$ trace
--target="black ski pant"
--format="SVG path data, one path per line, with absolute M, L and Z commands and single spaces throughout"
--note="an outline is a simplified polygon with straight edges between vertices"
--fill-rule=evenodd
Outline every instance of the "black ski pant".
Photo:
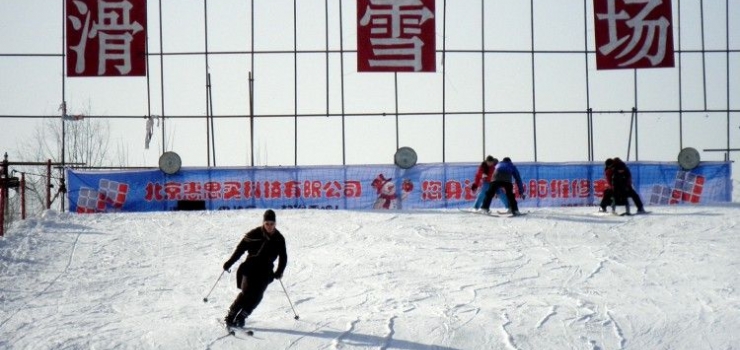
M 274 279 L 272 276 L 272 270 L 259 274 L 239 275 L 241 291 L 232 304 L 229 312 L 236 315 L 243 311 L 247 315 L 251 314 L 255 308 L 259 305 L 268 286 Z
M 512 212 L 518 212 L 518 204 L 515 197 L 513 190 L 513 184 L 509 182 L 501 181 L 492 181 L 487 191 L 481 207 L 481 209 L 485 210 L 489 210 L 492 200 L 494 196 L 497 192 L 499 188 L 503 188 L 506 194 L 507 199 L 509 203 L 509 207 Z
M 599 205 L 603 210 L 606 210 L 606 207 L 611 204 L 611 199 L 613 191 L 612 192 L 611 188 L 608 188 L 604 190 L 602 199 Z
M 636 192 L 632 186 L 629 186 L 626 192 L 626 196 L 632 199 L 638 211 L 643 211 L 644 207 L 640 197 L 638 193 Z
M 611 188 L 605 189 L 600 205 L 601 208 L 605 210 L 607 206 L 611 206 L 613 200 L 615 205 L 625 205 L 626 200 L 628 197 L 632 199 L 639 212 L 640 211 L 644 210 L 643 204 L 639 195 L 631 186 L 626 189 L 618 194 Z
M 623 200 L 621 204 L 615 195 L 615 191 L 611 188 L 608 188 L 604 190 L 604 191 L 602 199 L 600 203 L 600 207 L 605 210 L 608 206 L 617 205 L 624 205 L 624 201 Z

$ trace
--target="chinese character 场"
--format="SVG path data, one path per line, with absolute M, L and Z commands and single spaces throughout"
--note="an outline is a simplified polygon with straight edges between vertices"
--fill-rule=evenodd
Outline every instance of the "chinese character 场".
M 637 68 L 674 67 L 673 39 L 671 24 L 672 17 L 670 0 L 594 0 L 595 32 L 597 55 L 597 69 Z
M 66 0 L 67 6 L 67 40 L 68 44 L 67 71 L 67 76 L 144 76 L 146 72 L 146 0 Z
M 395 71 L 434 72 L 436 69 L 434 0 L 358 0 L 358 71 Z

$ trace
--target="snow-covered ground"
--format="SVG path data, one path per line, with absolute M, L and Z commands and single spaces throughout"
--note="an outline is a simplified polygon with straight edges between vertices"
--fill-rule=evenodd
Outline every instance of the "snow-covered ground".
M 278 227 L 288 240 L 289 263 L 283 281 L 301 319 L 296 321 L 279 282 L 271 284 L 262 303 L 248 320 L 256 336 L 227 336 L 218 322 L 237 293 L 233 273 L 224 275 L 205 304 L 203 299 L 222 271 L 221 267 L 245 231 L 260 225 L 262 210 L 128 214 L 79 215 L 47 211 L 40 217 L 16 223 L 0 244 L 0 349 L 534 349 L 740 349 L 740 206 L 735 204 L 713 207 L 651 207 L 652 215 L 625 217 L 593 215 L 595 208 L 555 208 L 527 209 L 526 200 L 522 205 L 529 215 L 519 218 L 496 218 L 450 210 L 402 212 L 278 210 Z

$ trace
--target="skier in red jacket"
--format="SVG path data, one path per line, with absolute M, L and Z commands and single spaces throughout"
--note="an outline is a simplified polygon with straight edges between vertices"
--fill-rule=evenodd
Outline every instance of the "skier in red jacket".
M 496 166 L 499 160 L 488 154 L 484 162 L 481 163 L 477 170 L 471 190 L 474 192 L 480 187 L 480 192 L 478 193 L 474 208 L 476 210 L 480 209 L 488 189 L 493 178 L 493 174 Z M 498 190 L 497 194 L 506 209 L 509 209 L 508 201 L 502 189 Z

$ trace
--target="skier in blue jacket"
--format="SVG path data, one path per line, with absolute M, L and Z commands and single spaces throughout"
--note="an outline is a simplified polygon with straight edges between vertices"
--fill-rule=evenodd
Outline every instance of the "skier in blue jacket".
M 474 210 L 479 210 L 483 202 L 487 190 L 492 180 L 495 167 L 499 161 L 490 154 L 483 163 L 479 166 L 475 176 L 473 186 L 472 184 L 471 189 L 474 193 L 480 186 L 480 191 L 474 204 Z M 508 202 L 502 189 L 500 189 L 496 194 L 500 199 L 504 207 L 508 210 L 509 208 Z
M 493 175 L 493 179 L 486 193 L 481 209 L 486 212 L 489 211 L 492 198 L 499 188 L 503 188 L 509 203 L 509 209 L 514 216 L 520 215 L 517 202 L 513 190 L 513 182 L 515 181 L 521 198 L 525 199 L 523 184 L 518 170 L 509 157 L 506 157 L 496 165 Z

